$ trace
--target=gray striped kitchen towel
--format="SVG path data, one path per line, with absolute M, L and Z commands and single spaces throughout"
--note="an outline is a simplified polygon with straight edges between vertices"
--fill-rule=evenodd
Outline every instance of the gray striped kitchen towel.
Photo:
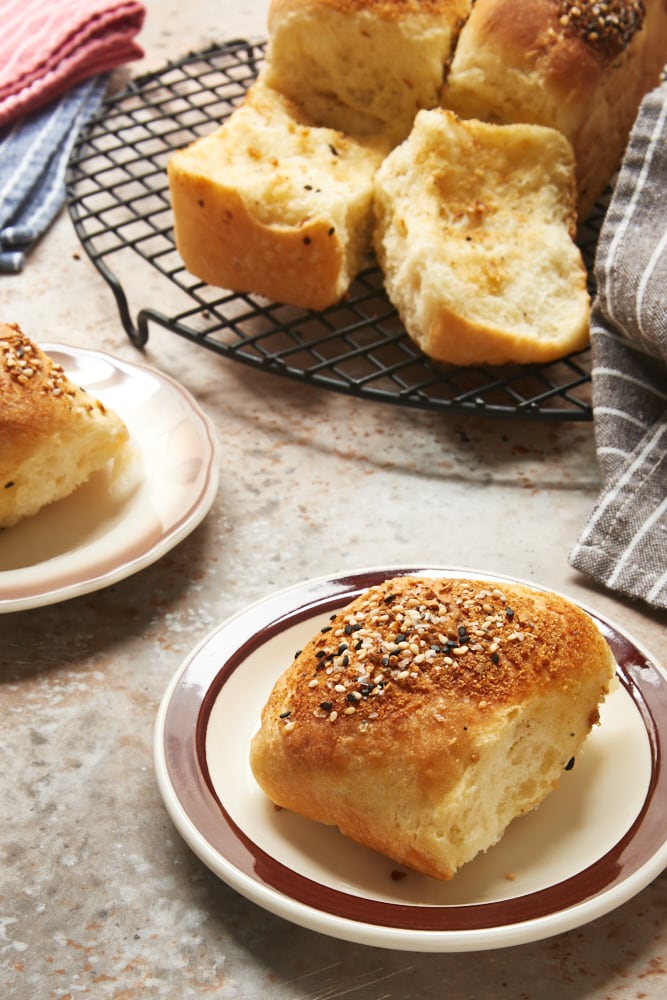
M 65 175 L 68 160 L 79 131 L 101 106 L 109 78 L 103 73 L 79 84 L 46 106 L 0 130 L 0 273 L 14 273 L 22 270 L 28 253 L 48 228 L 64 204 L 66 195 Z
M 611 590 L 659 608 L 667 608 L 667 83 L 644 97 L 600 235 L 595 264 L 597 288 L 591 319 L 593 415 L 597 452 L 603 483 L 602 491 L 570 557 L 571 564 Z

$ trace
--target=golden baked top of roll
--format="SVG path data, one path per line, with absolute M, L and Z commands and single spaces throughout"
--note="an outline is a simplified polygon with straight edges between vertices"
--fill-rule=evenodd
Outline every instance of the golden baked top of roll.
M 66 496 L 109 461 L 118 456 L 128 440 L 129 433 L 122 419 L 91 394 L 71 382 L 64 370 L 14 324 L 0 324 L 0 527 L 7 527 L 35 513 L 48 503 Z
M 336 825 L 346 836 L 403 864 L 440 879 L 449 879 L 462 864 L 497 842 L 512 819 L 536 806 L 555 786 L 594 724 L 615 668 L 609 647 L 590 616 L 563 597 L 523 586 L 474 580 L 407 577 L 392 578 L 364 593 L 331 618 L 293 660 L 276 683 L 263 710 L 261 726 L 251 742 L 250 763 L 257 782 L 274 803 L 321 822 Z

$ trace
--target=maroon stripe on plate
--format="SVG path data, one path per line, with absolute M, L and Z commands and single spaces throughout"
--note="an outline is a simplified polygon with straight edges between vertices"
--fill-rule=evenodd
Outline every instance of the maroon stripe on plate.
M 213 661 L 204 646 L 187 665 L 173 693 L 165 714 L 164 743 L 166 766 L 171 783 L 187 816 L 210 846 L 238 873 L 299 903 L 340 918 L 380 926 L 417 931 L 464 931 L 488 929 L 538 919 L 583 903 L 619 885 L 641 869 L 665 843 L 665 825 L 660 803 L 667 801 L 667 780 L 660 734 L 667 731 L 667 682 L 659 669 L 628 638 L 603 619 L 594 616 L 617 660 L 619 679 L 635 703 L 646 727 L 651 751 L 651 779 L 641 813 L 621 839 L 595 863 L 562 882 L 536 892 L 501 901 L 467 905 L 424 906 L 392 903 L 357 896 L 315 882 L 270 857 L 234 822 L 215 793 L 208 770 L 205 749 L 206 731 L 211 708 L 227 680 L 247 657 L 275 635 L 310 617 L 337 609 L 366 588 L 394 575 L 465 575 L 431 568 L 380 571 L 311 582 L 278 594 L 222 626 L 229 654 L 223 663 Z

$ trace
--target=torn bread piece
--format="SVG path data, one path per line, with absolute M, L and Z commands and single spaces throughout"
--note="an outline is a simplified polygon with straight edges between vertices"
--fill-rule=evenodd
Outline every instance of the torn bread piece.
M 0 527 L 9 527 L 35 514 L 45 506 L 70 494 L 109 462 L 123 467 L 129 459 L 129 433 L 122 419 L 99 400 L 70 381 L 62 369 L 14 324 L 0 324 Z
M 395 144 L 407 135 L 418 110 L 439 105 L 444 72 L 460 29 L 472 6 L 471 0 L 289 0 L 271 0 L 268 17 L 269 40 L 265 81 L 295 101 L 313 120 L 349 133 L 386 134 Z
M 330 128 L 315 127 L 292 102 L 259 80 L 248 92 L 244 101 L 218 130 L 174 154 L 167 165 L 174 220 L 176 245 L 188 271 L 209 284 L 239 292 L 252 292 L 282 303 L 318 310 L 339 301 L 360 269 L 368 264 L 372 237 L 373 176 L 388 147 L 382 139 L 356 139 Z
M 553 790 L 599 719 L 599 710 L 616 668 L 608 644 L 590 616 L 565 598 L 521 585 L 472 579 L 398 576 L 369 589 L 342 608 L 295 656 L 272 689 L 250 748 L 250 764 L 258 784 L 274 803 L 311 819 L 338 827 L 345 836 L 401 864 L 446 881 L 463 865 L 498 842 L 512 819 L 534 808 Z
M 436 360 L 459 365 L 547 362 L 582 348 L 588 343 L 590 305 L 585 267 L 574 237 L 576 228 L 574 162 L 570 145 L 559 131 L 534 125 L 493 125 L 472 120 L 463 121 L 447 110 L 420 111 L 410 136 L 386 157 L 375 176 L 375 250 L 384 274 L 386 291 L 410 336 L 425 353 Z

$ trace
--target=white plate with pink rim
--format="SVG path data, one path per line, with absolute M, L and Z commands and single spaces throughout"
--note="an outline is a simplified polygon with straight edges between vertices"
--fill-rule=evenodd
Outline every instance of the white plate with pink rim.
M 188 391 L 171 377 L 147 366 L 121 361 L 101 351 L 44 343 L 39 346 L 64 369 L 68 377 L 118 413 L 129 429 L 132 457 L 121 474 L 114 480 L 108 469 L 102 470 L 68 497 L 51 504 L 32 517 L 0 531 L 0 612 L 19 611 L 64 601 L 109 586 L 154 563 L 195 529 L 210 509 L 219 487 L 220 448 L 215 428 Z
M 220 625 L 193 651 L 172 680 L 161 701 L 154 737 L 155 774 L 167 811 L 189 847 L 223 881 L 261 907 L 299 925 L 341 939 L 374 946 L 425 952 L 458 952 L 500 948 L 542 939 L 590 922 L 632 898 L 667 866 L 667 837 L 663 806 L 667 793 L 664 745 L 667 738 L 667 671 L 615 624 L 587 609 L 610 644 L 617 662 L 617 682 L 602 708 L 602 723 L 589 737 L 572 770 L 565 773 L 559 788 L 531 813 L 513 822 L 498 845 L 468 864 L 447 884 L 401 869 L 396 864 L 343 838 L 338 831 L 272 806 L 255 783 L 248 762 L 249 745 L 272 685 L 299 648 L 343 606 L 368 587 L 395 575 L 466 576 L 502 584 L 507 579 L 493 574 L 430 566 L 371 568 L 307 581 L 268 596 Z

